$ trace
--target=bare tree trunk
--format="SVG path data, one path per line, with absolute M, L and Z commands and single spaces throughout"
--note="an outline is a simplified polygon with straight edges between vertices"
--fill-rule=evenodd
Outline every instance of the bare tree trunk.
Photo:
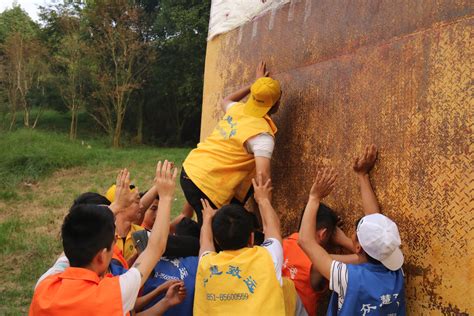
M 29 127 L 29 110 L 25 104 L 24 106 L 24 125 L 25 127 Z
M 73 93 L 72 98 L 72 103 L 70 107 L 71 114 L 71 118 L 70 131 L 69 136 L 70 140 L 75 140 L 76 138 L 77 124 L 77 116 L 78 106 L 76 103 L 75 93 Z M 75 81 L 75 77 L 73 75 L 72 79 L 74 83 Z
M 75 121 L 74 128 L 74 139 L 78 138 L 77 137 L 78 120 L 78 109 L 76 109 Z
M 38 121 L 44 110 L 44 108 L 45 107 L 41 106 L 39 111 L 32 126 L 32 130 L 33 129 L 36 127 Z
M 44 108 L 41 104 L 40 107 L 38 114 L 37 112 L 37 114 L 34 122 L 32 128 L 33 129 L 35 128 L 39 120 L 39 119 L 42 114 L 44 110 Z M 42 90 L 42 94 L 44 97 L 44 87 Z
M 120 140 L 121 136 L 122 122 L 118 120 L 116 124 L 113 136 L 113 147 L 116 148 L 120 147 Z
M 12 117 L 10 122 L 9 131 L 12 131 L 14 124 L 15 126 L 16 120 L 16 110 L 14 110 L 12 114 Z
M 75 132 L 76 134 L 76 123 L 77 125 L 76 119 L 77 113 L 76 115 L 76 111 L 73 106 L 71 109 L 71 118 L 70 131 L 69 136 L 70 140 L 74 140 L 76 137 Z
M 122 108 L 122 104 L 118 102 L 116 109 L 116 120 L 113 137 L 113 147 L 116 148 L 120 147 L 120 142 L 122 127 L 124 116 L 124 114 Z

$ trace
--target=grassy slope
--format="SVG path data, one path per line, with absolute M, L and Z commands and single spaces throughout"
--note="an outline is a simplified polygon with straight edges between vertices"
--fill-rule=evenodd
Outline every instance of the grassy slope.
M 120 167 L 127 167 L 131 172 L 133 181 L 142 191 L 151 185 L 157 160 L 169 159 L 180 165 L 190 149 L 139 147 L 115 150 L 105 147 L 102 141 L 94 141 L 86 143 L 69 141 L 66 136 L 42 131 L 19 130 L 13 133 L 0 133 L 0 246 L 0 314 L 23 314 L 27 313 L 36 280 L 54 261 L 61 250 L 59 232 L 62 219 L 75 197 L 82 192 L 93 191 L 104 193 L 113 182 Z M 178 213 L 184 201 L 182 193 L 179 189 L 172 213 Z

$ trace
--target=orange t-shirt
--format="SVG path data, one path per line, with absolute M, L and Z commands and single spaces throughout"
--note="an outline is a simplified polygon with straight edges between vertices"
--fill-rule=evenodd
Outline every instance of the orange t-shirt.
M 101 279 L 95 272 L 83 268 L 69 267 L 62 273 L 51 275 L 39 283 L 35 291 L 29 311 L 29 316 L 46 315 L 76 315 L 80 316 L 87 315 L 111 315 L 124 316 L 119 278 L 108 275 Z
M 309 316 L 315 316 L 316 314 L 317 307 L 321 294 L 325 291 L 318 292 L 314 291 L 310 282 L 310 273 L 312 264 L 309 258 L 299 246 L 297 243 L 299 234 L 298 233 L 294 233 L 283 240 L 283 251 L 284 259 L 282 271 L 282 276 L 291 279 L 294 283 L 297 292 Z

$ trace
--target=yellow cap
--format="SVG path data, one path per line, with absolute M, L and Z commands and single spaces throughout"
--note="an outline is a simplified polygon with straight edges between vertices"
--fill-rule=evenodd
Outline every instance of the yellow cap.
M 107 191 L 105 195 L 105 196 L 111 203 L 114 202 L 115 198 L 116 185 L 114 183 Z
M 105 196 L 111 203 L 114 202 L 115 198 L 116 189 L 116 185 L 114 183 L 107 191 L 105 195 Z M 130 191 L 132 191 L 136 189 L 134 184 L 130 185 Z
M 273 79 L 269 77 L 263 77 L 256 80 L 254 84 L 251 87 L 251 94 L 249 98 L 245 104 L 244 110 L 244 114 L 256 117 L 261 117 L 265 116 L 272 106 L 277 102 L 280 97 L 281 93 L 280 85 L 278 81 Z

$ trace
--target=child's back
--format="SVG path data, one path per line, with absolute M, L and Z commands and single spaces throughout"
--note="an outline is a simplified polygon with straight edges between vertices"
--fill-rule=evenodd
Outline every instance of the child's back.
M 365 315 L 372 312 L 372 315 L 405 315 L 405 305 L 404 282 L 403 274 L 402 270 L 392 271 L 380 264 L 367 263 L 361 264 L 345 264 L 334 260 L 332 267 L 331 283 L 330 286 L 334 291 L 328 309 L 327 315 Z

